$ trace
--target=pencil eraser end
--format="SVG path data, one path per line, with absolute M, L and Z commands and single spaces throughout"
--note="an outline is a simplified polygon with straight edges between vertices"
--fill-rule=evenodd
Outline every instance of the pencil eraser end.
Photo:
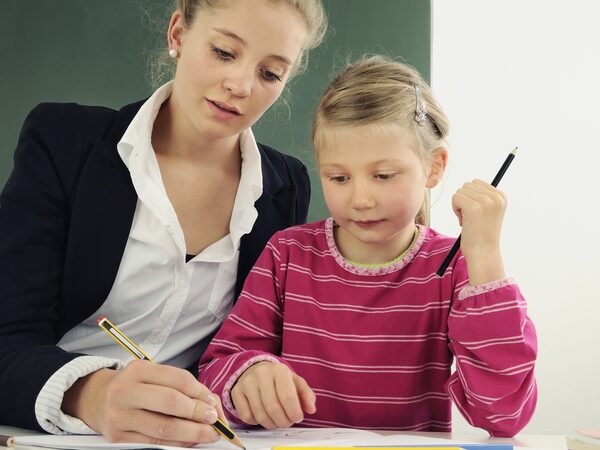
M 99 326 L 101 322 L 106 319 L 105 316 L 101 315 L 103 316 L 99 316 L 99 318 L 97 319 L 97 323 Z

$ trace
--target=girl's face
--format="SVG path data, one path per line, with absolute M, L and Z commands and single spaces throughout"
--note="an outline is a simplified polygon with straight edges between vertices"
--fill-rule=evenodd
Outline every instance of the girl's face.
M 381 263 L 395 259 L 410 243 L 414 234 L 416 217 L 423 201 L 426 189 L 433 187 L 439 180 L 438 166 L 434 163 L 425 165 L 420 157 L 413 138 L 395 126 L 355 126 L 324 129 L 324 144 L 318 150 L 318 164 L 325 200 L 331 215 L 337 224 L 336 241 L 341 253 L 348 259 L 363 263 Z
M 258 120 L 280 95 L 290 74 L 300 56 L 307 37 L 306 27 L 300 15 L 288 6 L 263 0 L 239 0 L 225 3 L 221 8 L 200 10 L 190 28 L 185 30 L 180 11 L 173 14 L 169 28 L 170 48 L 177 50 L 179 55 L 172 99 L 180 122 L 207 139 L 217 139 L 235 136 Z

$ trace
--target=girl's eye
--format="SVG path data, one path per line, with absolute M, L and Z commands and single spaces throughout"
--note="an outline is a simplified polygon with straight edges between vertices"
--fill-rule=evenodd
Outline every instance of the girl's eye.
M 228 61 L 233 59 L 234 57 L 232 54 L 215 46 L 211 46 L 211 50 L 213 54 L 214 54 L 220 59 L 224 61 Z
M 340 175 L 338 176 L 331 176 L 330 175 L 329 180 L 335 183 L 342 183 L 346 181 L 347 181 L 348 178 L 346 176 Z
M 381 174 L 376 174 L 375 177 L 377 180 L 386 181 L 391 179 L 396 176 L 396 173 L 379 173 Z
M 281 81 L 281 77 L 274 73 L 270 71 L 266 70 L 261 71 L 263 79 L 268 82 L 272 82 Z

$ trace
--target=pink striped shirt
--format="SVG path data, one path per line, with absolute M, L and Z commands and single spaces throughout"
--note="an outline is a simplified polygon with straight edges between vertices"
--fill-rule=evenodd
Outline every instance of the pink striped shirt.
M 512 436 L 525 426 L 533 414 L 537 397 L 534 368 L 537 351 L 536 329 L 527 315 L 525 299 L 512 279 L 505 279 L 478 286 L 469 286 L 465 261 L 460 251 L 441 279 L 435 273 L 453 243 L 452 239 L 419 225 L 416 241 L 402 258 L 384 267 L 372 268 L 357 267 L 344 259 L 334 243 L 332 218 L 287 229 L 273 236 L 249 275 L 239 300 L 200 361 L 200 380 L 221 397 L 230 419 L 239 422 L 229 392 L 244 370 L 258 361 L 269 360 L 284 363 L 305 379 L 316 394 L 317 413 L 305 416 L 302 426 L 345 427 L 423 431 L 451 431 L 451 400 L 470 423 L 496 436 Z M 457 369 L 451 374 L 453 359 Z

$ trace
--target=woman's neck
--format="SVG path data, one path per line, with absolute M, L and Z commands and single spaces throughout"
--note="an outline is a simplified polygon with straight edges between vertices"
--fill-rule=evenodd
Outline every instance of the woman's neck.
M 172 94 L 161 106 L 153 125 L 152 136 L 152 144 L 156 153 L 166 157 L 196 161 L 201 161 L 206 164 L 226 164 L 239 159 L 239 136 L 233 136 L 229 138 L 217 139 L 211 139 L 198 133 L 177 111 L 176 99 Z

